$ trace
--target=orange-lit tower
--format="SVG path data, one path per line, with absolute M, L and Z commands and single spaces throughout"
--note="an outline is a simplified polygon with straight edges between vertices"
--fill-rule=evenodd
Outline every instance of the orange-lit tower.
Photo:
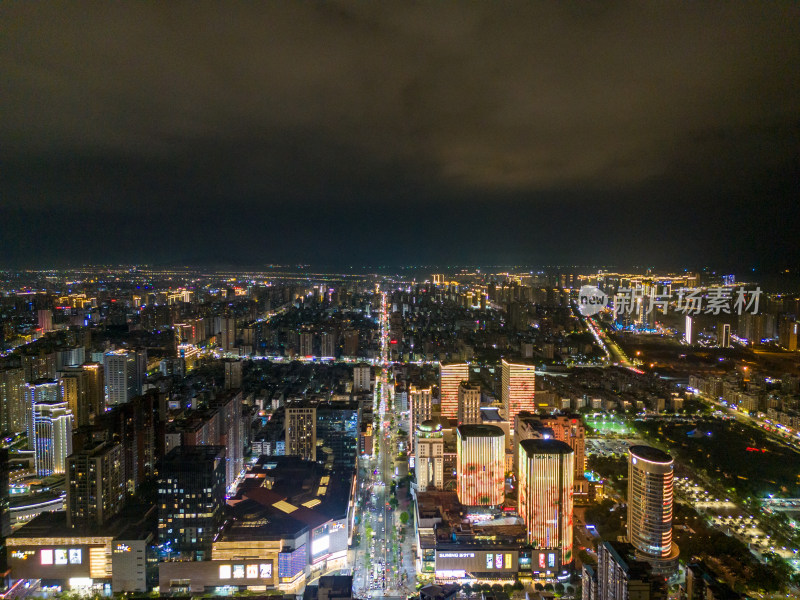
M 496 506 L 504 503 L 505 477 L 505 432 L 495 425 L 472 425 L 458 425 L 457 432 L 457 474 L 458 478 L 457 489 L 459 500 L 464 506 Z
M 518 449 L 518 467 L 519 513 L 526 525 L 528 543 L 539 549 L 552 549 L 558 552 L 560 563 L 552 566 L 559 570 L 573 561 L 573 491 L 574 453 L 571 447 L 564 442 L 553 439 L 528 439 L 520 442 Z
M 535 390 L 535 368 L 533 364 L 519 363 L 512 363 L 502 359 L 502 384 L 501 397 L 503 410 L 506 418 L 513 428 L 516 415 L 522 411 L 528 411 L 535 412 L 536 408 L 534 400 Z
M 456 363 L 446 364 L 442 363 L 440 367 L 439 387 L 441 416 L 447 418 L 456 419 L 458 415 L 458 400 L 459 396 L 458 392 L 460 383 L 469 379 L 469 365 L 466 363 Z

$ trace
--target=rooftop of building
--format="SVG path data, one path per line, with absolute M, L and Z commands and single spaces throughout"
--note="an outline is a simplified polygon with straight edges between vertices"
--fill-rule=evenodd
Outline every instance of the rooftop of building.
M 331 468 L 322 464 L 292 456 L 263 456 L 249 471 L 234 497 L 227 502 L 235 519 L 227 525 L 220 538 L 220 542 L 244 539 L 275 539 L 289 535 L 298 535 L 308 528 L 313 528 L 332 520 L 347 518 L 352 481 L 355 474 L 353 470 Z
M 441 431 L 450 428 L 450 422 L 448 418 L 435 417 L 424 421 L 418 425 L 418 429 L 420 432 L 429 433 Z
M 56 385 L 59 383 L 53 379 L 45 378 L 41 378 L 35 380 L 31 382 L 28 382 L 24 385 L 27 387 L 33 387 L 43 385 Z
M 100 456 L 118 446 L 119 442 L 101 441 L 83 447 L 79 450 L 74 451 L 71 456 L 78 455 L 93 457 Z
M 352 589 L 353 579 L 352 575 L 326 575 L 319 578 L 318 586 L 307 586 L 303 594 L 303 600 L 317 600 L 320 595 L 326 596 L 330 599 L 345 599 L 352 598 Z
M 691 576 L 702 580 L 706 586 L 712 590 L 713 598 L 720 600 L 737 600 L 744 597 L 743 595 L 730 588 L 727 584 L 720 580 L 720 578 L 707 564 L 702 561 L 695 561 L 687 565 L 687 577 L 691 571 Z
M 467 438 L 488 437 L 500 437 L 505 435 L 504 431 L 498 426 L 486 424 L 467 424 L 458 426 L 458 431 L 461 437 Z
M 503 364 L 507 364 L 515 366 L 523 366 L 528 367 L 535 368 L 536 364 L 532 359 L 516 359 L 512 360 L 503 358 L 502 361 Z
M 223 458 L 225 453 L 225 447 L 213 445 L 182 445 L 174 448 L 161 460 L 164 465 L 168 465 L 187 462 L 190 463 L 197 461 L 210 460 L 218 457 Z
M 447 600 L 455 596 L 462 587 L 457 584 L 449 584 L 437 585 L 433 584 L 422 587 L 420 591 L 420 596 L 421 600 Z
M 115 538 L 131 524 L 129 520 L 123 519 L 115 519 L 101 526 L 97 525 L 71 528 L 67 526 L 67 513 L 64 511 L 42 512 L 19 529 L 11 533 L 8 539 L 22 540 L 36 538 L 57 538 L 104 537 Z
M 433 490 L 417 493 L 417 515 L 420 520 L 435 519 L 441 521 L 435 526 L 435 533 L 421 533 L 420 542 L 425 548 L 456 549 L 460 547 L 479 548 L 506 548 L 518 547 L 525 534 L 524 522 L 518 517 L 510 517 L 505 513 L 498 512 L 493 515 L 483 514 L 481 520 L 472 520 L 454 492 Z
M 23 510 L 29 508 L 34 508 L 39 505 L 63 501 L 64 498 L 60 492 L 54 491 L 39 492 L 41 493 L 10 496 L 9 501 L 9 510 Z
M 653 447 L 641 445 L 630 446 L 629 450 L 631 455 L 646 461 L 655 463 L 668 464 L 673 461 L 672 457 L 664 451 Z
M 480 411 L 481 413 L 481 418 L 483 422 L 494 423 L 500 423 L 507 422 L 501 415 L 498 407 L 481 407 Z
M 574 452 L 572 448 L 566 443 L 562 441 L 550 438 L 534 438 L 520 441 L 520 445 L 528 455 L 537 454 L 570 454 Z
M 602 544 L 611 555 L 613 559 L 625 572 L 629 579 L 634 578 L 647 578 L 653 569 L 649 563 L 636 559 L 634 546 L 630 543 L 615 541 L 606 541 Z

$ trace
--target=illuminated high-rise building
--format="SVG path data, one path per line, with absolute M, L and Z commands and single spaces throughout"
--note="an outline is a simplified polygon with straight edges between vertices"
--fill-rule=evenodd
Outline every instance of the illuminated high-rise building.
M 371 390 L 372 370 L 369 365 L 358 365 L 353 368 L 353 392 L 368 392 Z
M 77 366 L 82 365 L 85 361 L 85 347 L 81 345 L 77 345 L 75 346 L 69 347 L 57 350 L 55 353 L 56 366 L 57 370 L 62 370 L 67 367 Z
M 228 390 L 235 389 L 240 389 L 242 386 L 242 371 L 243 363 L 239 360 L 226 360 L 224 363 L 224 389 Z
M 163 458 L 158 480 L 158 541 L 176 557 L 198 560 L 205 560 L 210 558 L 212 544 L 224 521 L 226 482 L 226 451 L 223 446 L 209 445 L 194 446 L 180 446 L 173 449 Z
M 61 396 L 62 399 L 67 402 L 74 417 L 74 427 L 88 425 L 90 421 L 90 407 L 88 401 L 88 374 L 81 366 L 76 367 L 66 367 L 57 373 Z
M 449 364 L 441 363 L 440 368 L 439 387 L 441 416 L 447 418 L 456 419 L 458 415 L 458 393 L 460 382 L 469 380 L 469 365 L 466 363 L 453 363 Z
M 445 419 L 430 419 L 422 422 L 416 427 L 415 442 L 415 470 L 417 491 L 422 492 L 432 489 L 443 489 L 444 479 L 444 429 L 450 425 Z
M 481 422 L 480 408 L 481 408 L 481 386 L 476 384 L 471 384 L 467 381 L 463 381 L 459 384 L 458 395 L 458 409 L 457 418 L 459 424 L 477 424 Z
M 337 336 L 331 332 L 323 332 L 320 336 L 320 354 L 324 357 L 336 357 L 337 351 Z
M 285 416 L 285 455 L 298 456 L 306 460 L 315 461 L 317 444 L 316 431 L 316 408 L 302 406 L 286 407 Z
M 214 321 L 214 331 L 217 343 L 223 351 L 232 351 L 236 346 L 236 321 L 234 317 L 216 317 Z
M 502 385 L 501 393 L 502 407 L 506 418 L 513 427 L 516 415 L 522 411 L 535 411 L 535 365 L 524 363 L 512 363 L 502 359 Z
M 343 345 L 343 356 L 353 357 L 357 356 L 359 350 L 360 338 L 359 330 L 354 329 L 348 329 L 344 331 L 343 338 L 344 338 Z
M 321 402 L 316 405 L 316 415 L 315 432 L 317 445 L 324 451 L 326 463 L 335 468 L 342 468 L 347 469 L 354 468 L 357 460 L 360 424 L 358 401 L 349 402 L 341 401 L 337 402 Z
M 24 395 L 24 372 L 22 368 L 6 368 L 0 370 L 0 431 L 15 432 L 25 431 L 26 426 L 26 415 Z
M 630 544 L 621 542 L 604 541 L 597 546 L 598 563 L 594 568 L 584 563 L 583 582 L 584 598 L 590 597 L 594 600 L 624 600 L 628 599 L 647 600 L 664 600 L 669 597 L 665 578 L 653 572 L 652 567 L 648 562 L 637 560 L 634 547 Z M 691 595 L 690 600 L 696 600 Z
M 779 345 L 786 350 L 794 352 L 798 350 L 798 340 L 800 337 L 800 322 L 795 321 L 784 317 L 779 328 Z
M 697 327 L 695 320 L 691 315 L 686 315 L 685 320 L 685 333 L 684 338 L 687 344 L 692 345 L 696 343 Z
M 72 442 L 73 416 L 66 401 L 52 401 L 46 400 L 33 404 L 33 420 L 35 455 L 35 469 L 38 476 L 45 476 L 65 473 L 66 459 L 72 452 Z
M 421 388 L 411 385 L 409 391 L 409 431 L 411 434 L 411 443 L 413 451 L 413 436 L 416 431 L 419 424 L 432 418 L 432 390 L 430 387 L 426 388 Z
M 526 525 L 527 541 L 535 547 L 554 550 L 559 555 L 559 563 L 552 568 L 561 570 L 573 561 L 573 490 L 574 452 L 566 442 L 553 439 L 528 439 L 520 442 L 518 448 L 518 490 L 519 494 L 518 511 Z
M 71 527 L 80 526 L 101 525 L 108 521 L 122 509 L 125 498 L 126 486 L 125 482 L 123 446 L 118 443 L 103 443 L 75 453 L 67 457 L 67 525 Z
M 300 356 L 310 356 L 314 355 L 313 343 L 314 341 L 314 335 L 309 332 L 301 332 L 299 338 L 299 352 Z
M 719 323 L 717 327 L 718 327 L 718 345 L 723 348 L 729 348 L 731 345 L 731 325 L 727 323 Z
M 27 446 L 29 450 L 36 450 L 36 433 L 34 425 L 34 405 L 41 403 L 55 403 L 61 400 L 59 384 L 55 381 L 42 379 L 34 382 L 25 384 L 23 391 L 25 415 L 25 430 L 27 433 Z
M 37 311 L 37 321 L 39 329 L 41 329 L 44 334 L 53 330 L 53 312 L 49 309 L 41 309 Z
M 129 402 L 132 398 L 141 394 L 146 368 L 147 356 L 145 351 L 117 350 L 104 354 L 104 368 L 107 405 L 112 406 Z
M 96 416 L 105 412 L 105 383 L 104 368 L 102 364 L 98 363 L 87 363 L 81 366 L 86 374 L 86 392 L 90 415 Z
M 634 546 L 644 560 L 652 559 L 666 563 L 677 560 L 678 550 L 672 539 L 674 461 L 667 453 L 652 447 L 638 445 L 629 447 L 628 466 L 628 534 L 630 543 Z
M 573 449 L 574 455 L 574 472 L 573 481 L 576 483 L 584 478 L 585 468 L 585 429 L 579 414 L 571 414 L 573 415 L 543 416 L 540 419 L 543 426 L 552 430 L 554 434 L 554 438 L 566 443 Z
M 457 429 L 457 491 L 460 502 L 466 506 L 497 506 L 503 504 L 505 497 L 505 434 L 501 428 L 493 425 L 460 425 Z
M 21 358 L 21 366 L 24 372 L 25 381 L 29 382 L 41 379 L 54 379 L 56 370 L 56 352 L 36 352 L 33 350 L 28 350 L 33 353 L 28 355 L 24 349 Z

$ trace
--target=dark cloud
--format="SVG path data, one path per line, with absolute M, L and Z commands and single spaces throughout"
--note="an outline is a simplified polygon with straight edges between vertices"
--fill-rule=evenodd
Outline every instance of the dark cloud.
M 574 260 L 604 262 L 634 250 L 654 262 L 683 256 L 677 249 L 699 244 L 707 255 L 751 261 L 798 260 L 797 231 L 800 151 L 800 9 L 796 3 L 681 4 L 593 3 L 289 3 L 262 5 L 173 2 L 169 3 L 4 3 L 0 9 L 5 34 L 0 37 L 0 128 L 2 251 L 10 261 L 70 259 L 165 260 L 204 256 L 195 246 L 204 240 L 233 241 L 251 254 L 324 261 L 331 246 L 340 250 L 334 258 L 365 262 L 419 260 Z M 12 228 L 37 225 L 50 234 L 23 240 Z M 600 249 L 579 241 L 598 229 L 609 237 Z M 72 247 L 52 243 L 51 236 L 66 235 Z

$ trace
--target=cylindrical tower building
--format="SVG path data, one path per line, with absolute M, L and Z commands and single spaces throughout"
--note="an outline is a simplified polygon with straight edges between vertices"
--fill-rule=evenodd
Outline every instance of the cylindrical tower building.
M 673 493 L 673 481 L 674 461 L 670 455 L 653 447 L 638 445 L 629 447 L 628 474 L 628 533 L 630 542 L 636 549 L 643 560 L 653 559 L 652 564 L 663 562 L 666 569 L 677 558 L 678 550 L 672 539 Z

